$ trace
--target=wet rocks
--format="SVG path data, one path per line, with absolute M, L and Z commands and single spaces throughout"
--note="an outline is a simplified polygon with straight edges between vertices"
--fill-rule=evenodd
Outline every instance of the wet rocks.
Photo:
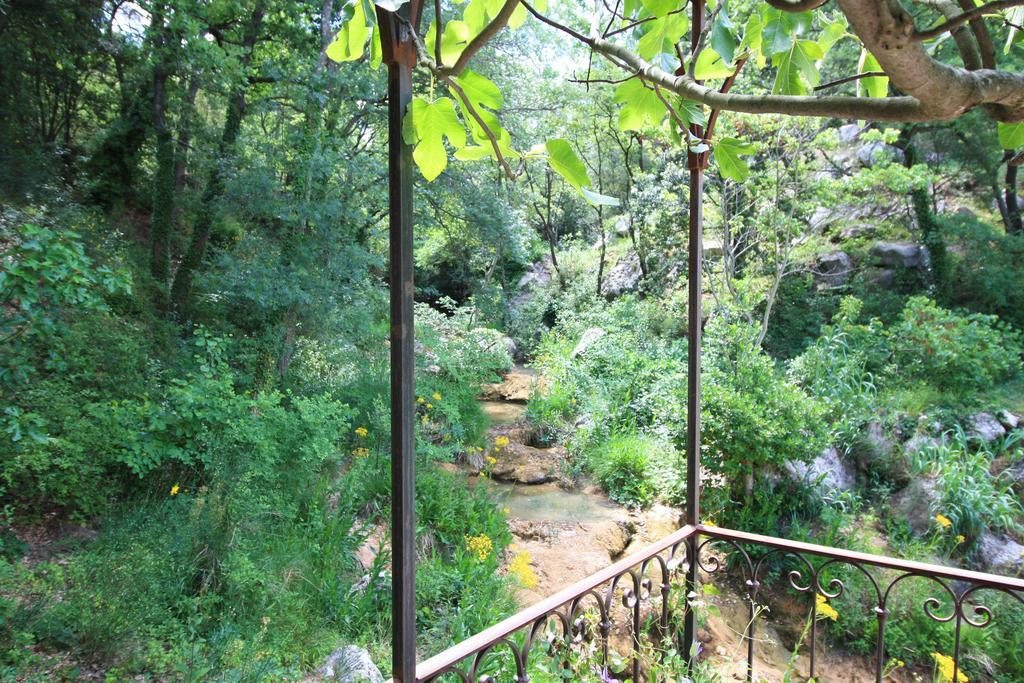
M 317 672 L 321 680 L 337 683 L 384 683 L 384 678 L 366 650 L 355 646 L 345 646 L 332 652 Z
M 480 398 L 491 401 L 506 401 L 522 403 L 527 402 L 538 384 L 537 374 L 531 369 L 520 366 L 516 366 L 506 374 L 501 382 L 483 385 Z
M 542 449 L 533 447 L 520 443 L 511 442 L 507 445 L 492 452 L 496 462 L 491 465 L 490 474 L 496 480 L 513 482 L 528 485 L 541 484 L 557 478 L 561 464 L 565 457 L 565 450 L 559 447 Z

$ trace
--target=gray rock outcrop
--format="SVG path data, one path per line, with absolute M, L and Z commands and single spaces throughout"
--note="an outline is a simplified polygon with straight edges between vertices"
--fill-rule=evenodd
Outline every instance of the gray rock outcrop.
M 1001 438 L 1006 435 L 1006 429 L 995 416 L 990 413 L 982 412 L 974 415 L 969 418 L 969 426 L 968 435 L 987 443 L 994 441 Z
M 571 353 L 571 357 L 574 358 L 584 355 L 594 344 L 607 333 L 601 328 L 594 327 L 588 329 L 584 332 L 576 346 Z
M 809 463 L 794 461 L 787 462 L 784 467 L 791 478 L 819 486 L 824 492 L 839 491 L 848 491 L 853 489 L 856 483 L 854 471 L 843 461 L 840 452 L 833 447 L 825 450 Z
M 322 680 L 338 683 L 384 683 L 384 678 L 366 650 L 355 646 L 345 646 L 332 652 L 317 672 Z
M 927 255 L 923 247 L 915 243 L 901 242 L 876 242 L 871 249 L 871 255 L 882 264 L 889 267 L 920 268 L 925 266 L 927 262 Z
M 831 287 L 840 286 L 846 284 L 850 278 L 854 265 L 850 256 L 842 251 L 836 251 L 818 256 L 816 267 L 816 276 L 819 282 Z
M 1024 546 L 1006 535 L 989 532 L 984 532 L 978 541 L 977 550 L 977 559 L 981 566 L 987 571 L 998 574 L 1013 576 L 1017 576 L 1024 572 Z
M 601 290 L 604 297 L 614 298 L 637 289 L 642 278 L 642 271 L 639 256 L 634 252 L 630 252 L 616 263 L 608 272 L 602 283 Z

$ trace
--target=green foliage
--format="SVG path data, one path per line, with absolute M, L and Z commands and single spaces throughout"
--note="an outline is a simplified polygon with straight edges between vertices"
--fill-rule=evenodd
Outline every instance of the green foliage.
M 735 484 L 791 460 L 808 462 L 827 445 L 828 434 L 822 406 L 782 375 L 768 356 L 755 345 L 756 331 L 746 326 L 718 320 L 708 327 L 704 382 L 704 427 L 705 461 L 710 468 L 724 474 Z
M 1024 329 L 1024 288 L 1019 286 L 1024 279 L 1024 236 L 1003 233 L 988 223 L 973 219 L 951 217 L 945 219 L 943 229 L 949 241 L 960 247 L 950 253 L 952 281 L 958 284 L 950 292 L 951 304 L 968 310 L 992 314 L 1020 329 Z
M 597 480 L 613 500 L 630 506 L 645 507 L 653 501 L 655 489 L 649 473 L 654 460 L 664 456 L 658 452 L 663 448 L 661 444 L 644 437 L 628 435 L 629 436 L 614 436 L 591 451 L 586 456 Z
M 931 383 L 941 389 L 961 392 L 978 390 L 1015 376 L 1021 371 L 1022 336 L 991 315 L 963 313 L 946 310 L 924 297 L 914 297 L 908 301 L 898 324 L 890 331 L 895 357 L 903 377 L 921 379 Z
M 943 515 L 952 522 L 951 532 L 961 534 L 971 541 L 978 539 L 986 529 L 1011 530 L 1020 528 L 1018 520 L 1024 511 L 1013 490 L 1011 481 L 1004 477 L 991 474 L 992 464 L 997 454 L 984 442 L 973 443 L 962 429 L 944 434 L 938 443 L 927 445 L 914 453 L 913 462 L 918 472 L 934 477 L 938 495 L 933 513 Z M 1009 437 L 999 450 L 1008 452 L 1022 437 L 1018 434 Z

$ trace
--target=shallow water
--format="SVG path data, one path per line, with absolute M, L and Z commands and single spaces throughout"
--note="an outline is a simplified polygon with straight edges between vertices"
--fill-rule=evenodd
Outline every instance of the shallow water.
M 527 405 L 505 401 L 487 401 L 481 400 L 479 403 L 483 411 L 490 419 L 493 425 L 512 424 L 525 415 Z
M 552 483 L 528 486 L 503 482 L 496 482 L 489 479 L 479 479 L 478 482 L 487 487 L 496 497 L 501 505 L 508 509 L 508 516 L 535 522 L 571 523 L 578 522 L 582 523 L 623 519 L 623 509 L 602 497 L 577 491 L 567 491 Z

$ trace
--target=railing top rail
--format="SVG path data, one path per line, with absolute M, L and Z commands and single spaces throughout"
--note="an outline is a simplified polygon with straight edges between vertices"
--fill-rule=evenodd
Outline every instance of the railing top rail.
M 698 525 L 697 531 L 699 535 L 726 540 L 749 543 L 802 553 L 806 553 L 834 559 L 848 561 L 911 573 L 936 577 L 957 581 L 964 581 L 992 588 L 1019 591 L 1024 591 L 1024 579 L 1010 577 L 914 561 L 904 560 L 873 554 L 854 551 L 732 530 L 715 526 Z
M 634 566 L 687 539 L 697 530 L 694 526 L 687 525 L 659 541 L 618 561 L 535 604 L 530 606 L 493 626 L 432 657 L 418 665 L 416 671 L 417 680 L 427 679 L 437 674 L 536 621 L 537 619 L 610 580 Z

